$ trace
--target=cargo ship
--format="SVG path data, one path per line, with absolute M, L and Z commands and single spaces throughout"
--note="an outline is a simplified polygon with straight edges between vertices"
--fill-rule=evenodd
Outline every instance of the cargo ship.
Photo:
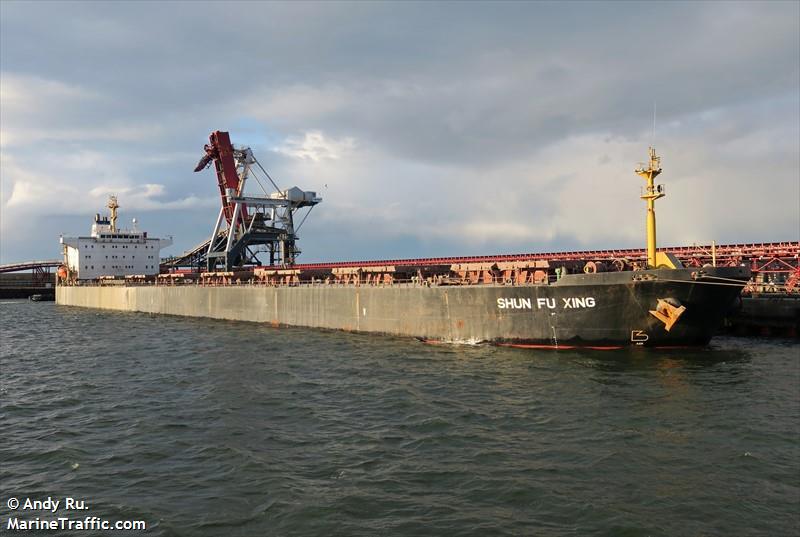
M 414 337 L 428 342 L 481 343 L 531 348 L 597 348 L 701 346 L 708 343 L 750 279 L 750 266 L 718 266 L 684 267 L 675 255 L 656 249 L 655 202 L 666 194 L 654 180 L 661 172 L 660 159 L 651 147 L 648 161 L 635 170 L 646 181 L 640 197 L 647 203 L 647 247 L 645 260 L 615 259 L 611 260 L 527 259 L 502 260 L 490 257 L 464 262 L 441 260 L 407 260 L 298 264 L 296 212 L 312 209 L 322 201 L 315 193 L 294 187 L 281 191 L 248 148 L 234 149 L 226 132 L 214 131 L 195 172 L 214 164 L 222 204 L 209 240 L 183 255 L 163 260 L 159 274 L 114 274 L 83 276 L 74 251 L 58 272 L 57 303 L 66 305 L 259 322 L 280 326 L 297 326 Z M 261 196 L 244 195 L 246 182 L 258 171 L 276 190 Z

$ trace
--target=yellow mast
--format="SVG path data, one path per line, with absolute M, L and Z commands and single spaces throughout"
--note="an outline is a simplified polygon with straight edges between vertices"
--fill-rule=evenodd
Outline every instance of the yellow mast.
M 111 229 L 112 233 L 117 231 L 116 225 L 117 215 L 117 210 L 119 207 L 116 196 L 110 196 L 107 206 L 110 210 L 110 217 Z
M 642 164 L 635 170 L 637 174 L 644 178 L 647 184 L 641 198 L 647 202 L 647 263 L 649 268 L 657 268 L 656 249 L 656 229 L 655 206 L 655 200 L 665 196 L 663 189 L 663 185 L 654 185 L 654 178 L 661 173 L 660 161 L 660 157 L 657 156 L 654 147 L 649 147 L 649 164 L 647 168 Z

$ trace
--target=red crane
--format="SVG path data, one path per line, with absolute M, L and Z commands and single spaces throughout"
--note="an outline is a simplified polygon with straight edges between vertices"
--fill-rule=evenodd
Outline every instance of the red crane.
M 233 196 L 241 196 L 241 186 L 234 155 L 234 151 L 228 132 L 220 131 L 215 131 L 210 134 L 209 143 L 204 146 L 205 153 L 194 170 L 198 172 L 206 168 L 213 161 L 215 166 L 224 214 L 227 222 L 230 226 L 232 220 L 234 206 L 229 199 L 231 190 Z M 246 207 L 242 207 L 243 216 L 247 221 L 247 212 Z

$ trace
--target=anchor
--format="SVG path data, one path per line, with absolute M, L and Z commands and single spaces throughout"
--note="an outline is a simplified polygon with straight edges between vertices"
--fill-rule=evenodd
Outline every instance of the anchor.
M 686 307 L 682 305 L 677 306 L 672 303 L 680 304 L 676 299 L 658 299 L 656 310 L 650 310 L 649 313 L 665 324 L 665 330 L 669 332 L 674 325 L 685 311 Z

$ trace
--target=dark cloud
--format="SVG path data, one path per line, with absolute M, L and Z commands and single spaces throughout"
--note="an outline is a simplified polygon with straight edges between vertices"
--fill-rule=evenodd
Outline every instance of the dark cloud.
M 210 130 L 231 130 L 235 141 L 250 144 L 277 175 L 314 189 L 331 178 L 363 204 L 374 185 L 392 181 L 392 186 L 375 189 L 412 204 L 401 188 L 437 188 L 444 201 L 422 221 L 445 228 L 461 211 L 495 210 L 480 194 L 485 181 L 506 184 L 529 202 L 526 207 L 507 202 L 507 214 L 497 216 L 511 235 L 494 242 L 472 242 L 462 235 L 430 239 L 431 248 L 523 248 L 527 245 L 579 244 L 583 241 L 629 241 L 630 235 L 558 223 L 567 205 L 558 195 L 591 174 L 608 181 L 613 173 L 630 173 L 619 161 L 634 156 L 609 153 L 649 142 L 653 102 L 658 102 L 658 138 L 673 146 L 675 164 L 713 160 L 718 147 L 733 148 L 707 181 L 739 181 L 732 192 L 747 188 L 747 173 L 776 166 L 772 188 L 788 200 L 796 194 L 800 72 L 800 5 L 795 2 L 502 3 L 168 2 L 1 2 L 0 7 L 0 78 L 2 89 L 3 212 L 14 217 L 24 210 L 20 203 L 7 205 L 17 185 L 59 179 L 69 193 L 141 183 L 164 185 L 159 194 L 133 202 L 132 210 L 151 211 L 153 225 L 173 227 L 175 217 L 153 209 L 215 196 L 213 179 L 190 171 Z M 327 145 L 353 138 L 362 161 L 332 160 L 313 166 L 274 150 L 289 138 L 300 139 L 311 131 L 321 133 Z M 201 239 L 212 218 L 198 208 L 185 212 L 178 248 Z M 33 230 L 18 234 L 6 216 L 2 220 L 3 258 L 19 257 L 19 244 L 33 239 Z M 797 234 L 798 204 L 783 200 L 784 220 L 762 234 Z M 373 231 L 387 234 L 397 225 L 418 226 L 423 215 L 410 205 L 407 219 L 388 219 Z M 565 148 L 598 152 L 589 156 L 595 170 L 575 169 Z M 371 240 L 355 241 L 340 256 L 365 255 Z M 550 153 L 564 159 L 563 170 L 545 163 L 541 155 Z M 719 233 L 728 228 L 711 218 L 703 233 Z M 421 235 L 410 232 L 391 240 L 422 248 L 404 237 Z M 348 214 L 341 226 L 358 226 L 361 221 Z M 85 211 L 77 202 L 55 212 Z M 46 212 L 43 203 L 23 207 L 25 211 Z M 333 193 L 332 213 L 345 202 Z M 759 145 L 752 132 L 776 143 Z M 751 156 L 739 139 L 760 150 Z M 303 240 L 313 241 L 311 220 Z M 728 203 L 742 201 L 730 192 Z

